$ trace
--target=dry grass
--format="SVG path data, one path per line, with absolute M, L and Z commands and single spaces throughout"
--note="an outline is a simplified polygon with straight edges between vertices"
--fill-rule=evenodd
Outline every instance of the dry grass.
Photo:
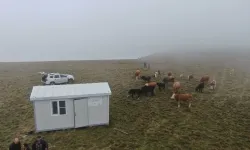
M 132 77 L 136 68 L 143 65 L 135 61 L 128 60 L 126 61 L 96 61 L 62 62 L 30 63 L 2 63 L 0 66 L 1 97 L 0 98 L 0 140 L 1 142 L 0 149 L 5 149 L 11 141 L 14 136 L 20 136 L 23 142 L 32 142 L 36 135 L 23 137 L 26 132 L 34 129 L 33 110 L 29 98 L 32 86 L 41 84 L 40 81 L 41 77 L 36 73 L 40 71 L 48 71 L 74 74 L 78 83 L 85 82 L 91 82 L 108 81 L 112 90 L 112 95 L 110 105 L 110 126 L 105 126 L 93 127 L 80 130 L 70 130 L 47 133 L 41 133 L 49 143 L 52 150 L 113 149 L 193 149 L 201 150 L 204 149 L 250 149 L 249 139 L 250 117 L 250 99 L 249 94 L 250 83 L 244 81 L 249 78 L 249 74 L 236 69 L 235 67 L 236 74 L 230 76 L 228 70 L 224 70 L 225 66 L 218 64 L 212 64 L 198 68 L 192 64 L 185 63 L 181 64 L 173 63 L 169 64 L 151 64 L 151 68 L 159 69 L 163 72 L 172 71 L 176 74 L 177 79 L 183 84 L 183 92 L 193 92 L 198 82 L 196 80 L 202 75 L 206 73 L 216 78 L 217 82 L 217 88 L 215 92 L 209 91 L 207 87 L 204 94 L 195 94 L 195 99 L 190 110 L 187 107 L 187 103 L 181 103 L 181 107 L 177 110 L 177 103 L 170 99 L 170 92 L 160 92 L 156 89 L 156 97 L 141 98 L 141 100 L 132 100 L 126 98 L 128 88 L 143 86 L 143 81 L 135 81 Z M 186 78 L 179 80 L 179 75 L 182 71 L 186 75 L 194 72 L 195 80 L 188 82 Z M 155 70 L 149 70 L 147 71 L 142 71 L 142 74 L 152 75 Z M 128 133 L 128 135 L 113 129 L 116 128 L 122 130 Z

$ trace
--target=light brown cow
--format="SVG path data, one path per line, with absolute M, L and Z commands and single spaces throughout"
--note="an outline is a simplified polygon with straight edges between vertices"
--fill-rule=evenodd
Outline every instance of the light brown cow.
M 190 80 L 194 78 L 194 76 L 192 74 L 188 76 L 188 80 Z
M 178 82 L 174 82 L 173 85 L 173 92 L 176 93 L 177 93 L 181 86 L 180 82 L 176 81 Z
M 148 82 L 150 83 L 146 83 L 145 86 L 154 86 L 154 87 L 158 84 L 155 82 Z
M 141 72 L 138 68 L 135 73 L 136 80 L 138 80 L 139 77 Z
M 186 101 L 190 104 L 188 106 L 190 109 L 192 100 L 193 99 L 192 94 L 179 94 L 173 93 L 172 97 L 171 98 L 171 99 L 175 99 L 178 103 L 178 109 L 180 106 L 180 101 Z
M 208 82 L 209 81 L 209 77 L 210 76 L 207 75 L 203 76 L 200 80 L 200 82 Z

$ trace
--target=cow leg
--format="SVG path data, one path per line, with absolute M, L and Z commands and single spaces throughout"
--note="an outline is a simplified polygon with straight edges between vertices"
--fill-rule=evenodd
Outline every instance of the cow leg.
M 127 95 L 127 98 L 131 96 L 129 95 Z
M 140 98 L 140 95 L 138 93 L 138 97 L 137 100 L 141 99 Z
M 134 98 L 134 94 L 132 92 L 132 98 Z
M 180 101 L 178 101 L 178 108 L 180 108 Z
M 168 84 L 166 83 L 165 82 L 165 87 L 169 88 L 168 87 Z
M 155 96 L 155 94 L 153 90 L 151 93 L 152 96 Z
M 189 100 L 189 107 L 188 105 L 189 109 L 191 106 L 191 102 Z

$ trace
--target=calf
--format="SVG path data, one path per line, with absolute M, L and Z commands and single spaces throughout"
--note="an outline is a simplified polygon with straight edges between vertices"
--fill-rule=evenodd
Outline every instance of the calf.
M 193 75 L 189 75 L 188 78 L 189 81 L 195 77 Z
M 195 89 L 196 92 L 200 92 L 203 93 L 204 86 L 204 82 L 200 82 L 202 83 L 199 83 Z
M 138 79 L 140 75 L 140 70 L 138 68 L 135 73 L 136 80 L 138 80 Z
M 173 87 L 173 91 L 174 93 L 178 92 L 178 91 L 180 88 L 181 87 L 180 82 L 174 82 Z
M 159 71 L 155 72 L 154 77 L 157 78 L 159 74 L 158 72 Z
M 180 101 L 186 101 L 190 104 L 188 106 L 190 109 L 192 100 L 193 99 L 192 94 L 179 94 L 173 93 L 172 97 L 171 98 L 171 99 L 175 99 L 176 100 L 178 104 L 178 109 L 180 106 Z
M 133 96 L 132 97 L 133 99 L 135 94 L 136 95 L 138 96 L 138 100 L 139 98 L 141 93 L 141 89 L 130 89 L 128 92 L 128 96 L 127 97 Z
M 168 76 L 172 76 L 172 72 L 168 72 Z
M 180 74 L 180 78 L 183 78 L 184 75 L 182 74 Z
M 165 91 L 165 83 L 163 83 L 157 82 L 157 87 L 158 85 L 160 92 L 163 88 Z
M 147 82 L 150 82 L 151 78 L 150 76 L 141 76 L 141 79 Z
M 216 84 L 216 80 L 213 80 L 210 84 L 210 89 L 215 90 Z
M 145 86 L 141 87 L 141 94 L 143 94 L 144 93 L 146 97 L 147 95 L 150 91 L 151 95 L 151 96 L 155 96 L 154 90 L 155 88 L 155 86 Z

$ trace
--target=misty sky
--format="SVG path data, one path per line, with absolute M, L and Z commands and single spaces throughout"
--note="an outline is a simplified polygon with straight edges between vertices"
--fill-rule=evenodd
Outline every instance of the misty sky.
M 210 47 L 214 48 L 228 46 L 237 46 L 250 47 L 250 0 L 0 0 L 0 61 L 26 61 L 88 59 L 135 58 L 159 51 L 165 51 L 169 50 L 173 47 L 179 47 L 182 51 L 187 47 Z

